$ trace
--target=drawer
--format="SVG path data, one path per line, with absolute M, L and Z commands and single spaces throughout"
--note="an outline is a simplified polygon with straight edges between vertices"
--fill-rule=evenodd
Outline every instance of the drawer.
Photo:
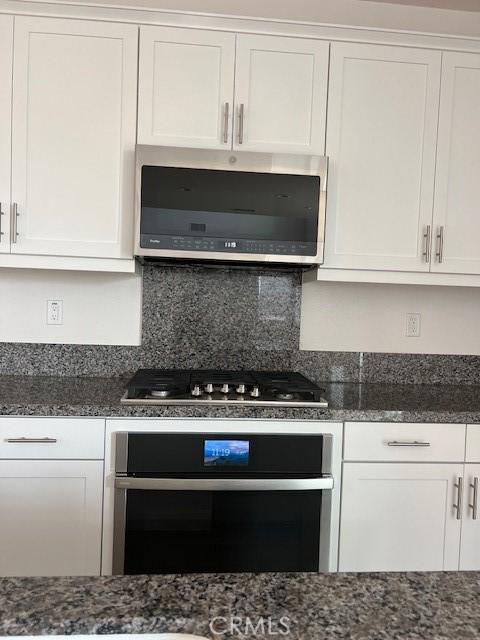
M 465 425 L 457 424 L 396 423 L 395 423 L 345 423 L 344 441 L 344 459 L 350 461 L 434 462 L 463 462 L 465 454 Z
M 480 425 L 467 425 L 466 450 L 466 462 L 480 462 Z
M 0 417 L 0 459 L 104 459 L 104 420 L 100 419 L 74 418 Z

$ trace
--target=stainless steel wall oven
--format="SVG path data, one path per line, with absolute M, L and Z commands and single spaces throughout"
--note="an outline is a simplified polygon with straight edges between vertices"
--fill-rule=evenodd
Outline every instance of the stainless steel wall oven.
M 332 488 L 331 463 L 332 435 L 216 434 L 116 433 L 116 457 L 113 574 L 144 574 L 287 571 L 328 571 Z

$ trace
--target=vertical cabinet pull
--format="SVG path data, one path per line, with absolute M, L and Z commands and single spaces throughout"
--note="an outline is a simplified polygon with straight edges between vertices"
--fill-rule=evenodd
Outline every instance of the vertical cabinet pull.
M 463 490 L 463 478 L 459 476 L 457 482 L 454 486 L 457 490 L 457 503 L 453 505 L 456 510 L 456 520 L 460 520 L 462 516 L 462 512 Z
M 4 214 L 2 210 L 2 204 L 0 201 L 0 242 L 2 241 L 2 237 L 4 234 L 4 232 L 2 230 L 2 217 Z
M 19 214 L 18 211 L 18 206 L 16 202 L 13 202 L 11 206 L 11 242 L 16 244 L 18 235 L 17 226 L 17 218 Z
M 229 118 L 229 102 L 226 102 L 224 106 L 223 123 L 223 134 L 222 139 L 224 144 L 228 144 L 228 140 Z
M 238 142 L 239 144 L 243 144 L 244 138 L 244 114 L 245 110 L 243 102 L 239 107 L 239 123 Z
M 444 243 L 444 227 L 443 225 L 439 227 L 437 234 L 437 246 L 436 255 L 438 263 L 442 263 L 443 261 Z
M 472 482 L 469 487 L 473 489 L 473 498 L 472 503 L 468 505 L 472 510 L 472 519 L 477 521 L 478 515 L 478 496 L 479 478 L 474 476 L 473 480 L 473 484 Z
M 431 225 L 427 225 L 424 232 L 423 236 L 424 240 L 424 246 L 423 255 L 426 263 L 430 263 L 431 257 Z

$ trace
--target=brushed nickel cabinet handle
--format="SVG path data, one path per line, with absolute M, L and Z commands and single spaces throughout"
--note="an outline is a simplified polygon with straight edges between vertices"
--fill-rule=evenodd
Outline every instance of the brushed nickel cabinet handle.
M 239 125 L 238 142 L 239 144 L 243 144 L 244 140 L 244 110 L 245 112 L 244 104 L 242 103 L 239 108 Z
M 440 226 L 437 233 L 437 246 L 436 255 L 438 263 L 442 263 L 443 261 L 444 243 L 444 226 Z
M 463 491 L 463 478 L 459 477 L 457 481 L 454 485 L 455 488 L 457 488 L 457 503 L 453 505 L 456 510 L 456 520 L 460 520 L 462 516 Z
M 227 101 L 224 106 L 224 110 L 223 131 L 223 143 L 227 144 L 228 143 L 228 139 L 229 117 L 229 104 Z
M 472 504 L 469 504 L 469 506 L 472 510 L 472 519 L 477 521 L 478 515 L 478 496 L 479 478 L 474 476 L 473 480 L 473 484 L 472 482 L 469 487 L 473 489 L 473 499 Z
M 18 210 L 18 206 L 16 202 L 13 202 L 11 206 L 11 242 L 16 244 L 18 235 L 17 226 L 17 219 L 19 215 Z
M 427 225 L 424 232 L 423 236 L 424 240 L 424 247 L 423 256 L 425 259 L 425 263 L 430 263 L 431 257 L 431 225 Z
M 393 440 L 395 441 L 389 441 L 388 440 L 387 445 L 391 447 L 427 447 L 431 446 L 430 442 L 416 441 L 418 440 L 408 441 L 399 441 Z
M 8 438 L 4 441 L 8 443 L 19 444 L 52 444 L 57 442 L 57 439 L 48 437 L 40 438 L 36 438 L 21 437 L 17 438 Z
M 2 204 L 0 201 L 0 243 L 2 239 L 1 237 L 5 234 L 4 233 L 2 230 L 2 217 L 4 214 L 2 210 Z

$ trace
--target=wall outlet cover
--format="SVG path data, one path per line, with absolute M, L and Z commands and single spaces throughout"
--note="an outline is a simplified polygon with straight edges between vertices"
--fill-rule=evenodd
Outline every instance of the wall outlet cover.
M 420 337 L 421 333 L 421 315 L 418 313 L 407 313 L 406 318 L 406 337 Z
M 52 325 L 63 325 L 63 300 L 47 300 L 47 324 Z

